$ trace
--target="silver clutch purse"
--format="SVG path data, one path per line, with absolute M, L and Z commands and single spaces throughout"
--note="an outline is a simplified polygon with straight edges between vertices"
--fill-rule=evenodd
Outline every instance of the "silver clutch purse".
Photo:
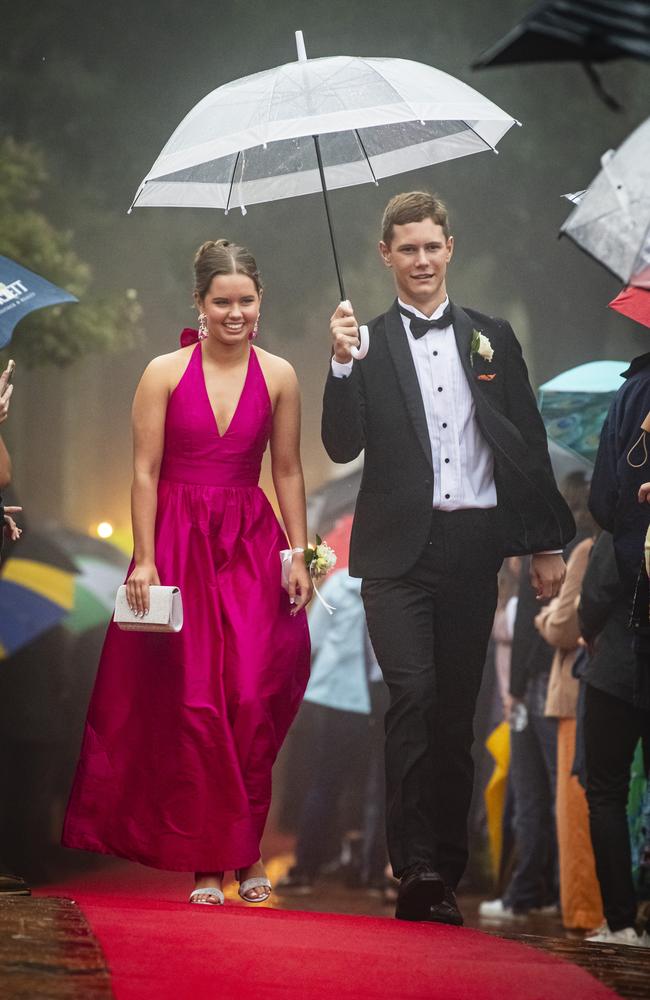
M 149 598 L 150 602 L 150 611 L 143 617 L 138 617 L 128 606 L 125 585 L 121 585 L 117 592 L 113 620 L 120 629 L 142 632 L 179 632 L 183 625 L 183 609 L 180 588 L 173 586 L 150 586 Z

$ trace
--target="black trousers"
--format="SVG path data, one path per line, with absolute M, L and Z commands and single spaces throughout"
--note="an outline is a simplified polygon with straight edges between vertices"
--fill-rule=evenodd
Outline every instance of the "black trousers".
M 473 783 L 473 717 L 497 600 L 497 574 L 503 559 L 495 509 L 445 512 L 433 510 L 429 542 L 411 572 L 398 579 L 364 580 L 361 589 L 372 643 L 390 694 L 390 706 L 386 715 L 386 819 L 389 856 L 397 878 L 412 865 L 422 861 L 432 866 L 455 889 L 468 861 L 467 822 Z
M 632 875 L 631 852 L 626 810 L 629 791 L 631 765 L 638 741 L 650 725 L 650 713 L 642 712 L 629 703 L 587 684 L 585 694 L 585 714 L 584 731 L 590 828 L 597 874 L 603 899 L 604 914 L 611 931 L 635 925 L 637 902 Z

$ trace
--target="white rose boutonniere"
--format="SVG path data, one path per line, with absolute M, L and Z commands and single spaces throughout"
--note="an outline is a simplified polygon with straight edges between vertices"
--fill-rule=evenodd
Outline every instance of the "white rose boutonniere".
M 470 362 L 473 366 L 473 355 L 477 354 L 488 362 L 492 361 L 494 352 L 490 342 L 489 338 L 474 328 L 472 334 L 472 338 L 470 352 Z

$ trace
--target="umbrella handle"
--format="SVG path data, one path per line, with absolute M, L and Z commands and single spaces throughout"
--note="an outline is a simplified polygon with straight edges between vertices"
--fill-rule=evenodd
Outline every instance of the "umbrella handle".
M 366 325 L 359 327 L 359 347 L 351 346 L 351 354 L 357 361 L 365 358 L 369 350 L 369 333 L 368 328 Z
M 359 346 L 350 347 L 350 351 L 354 359 L 359 360 L 365 358 L 369 350 L 369 334 L 368 327 L 365 325 L 358 328 L 359 340 Z M 352 310 L 351 302 L 347 299 L 342 299 L 340 305 L 348 309 Z

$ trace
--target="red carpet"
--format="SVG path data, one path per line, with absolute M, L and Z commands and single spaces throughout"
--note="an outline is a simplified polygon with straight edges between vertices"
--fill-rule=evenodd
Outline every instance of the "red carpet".
M 185 896 L 185 879 L 128 866 L 130 878 L 124 878 L 124 866 L 113 870 L 108 883 L 104 873 L 62 886 L 48 887 L 47 894 L 65 895 L 78 900 L 102 947 L 113 975 L 113 987 L 117 1000 L 203 1000 L 209 998 L 244 1000 L 332 998 L 343 1000 L 497 1000 L 612 1000 L 616 995 L 580 969 L 531 948 L 474 931 L 434 925 L 410 924 L 384 919 L 261 909 L 229 902 L 222 908 L 193 906 L 173 900 Z

